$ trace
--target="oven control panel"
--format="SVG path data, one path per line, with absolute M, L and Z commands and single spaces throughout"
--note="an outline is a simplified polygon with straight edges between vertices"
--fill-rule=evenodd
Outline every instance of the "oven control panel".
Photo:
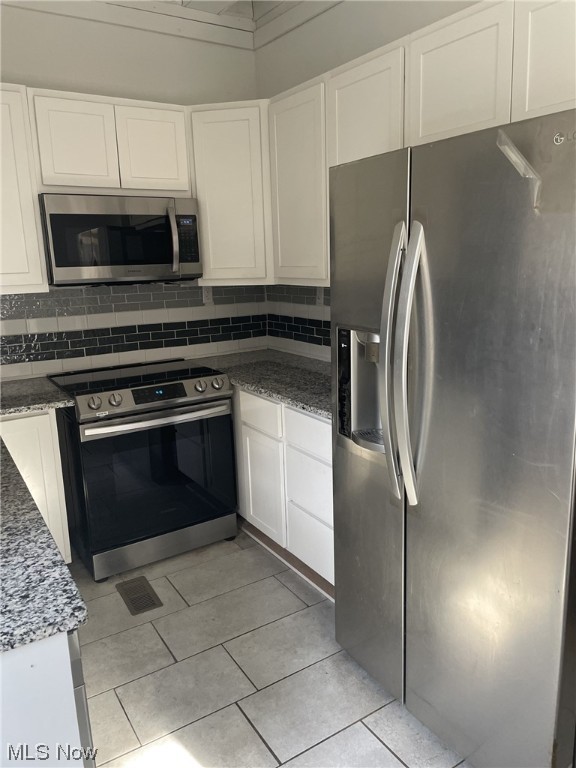
M 132 391 L 134 402 L 137 405 L 173 399 L 186 397 L 186 392 L 183 382 L 171 383 L 163 385 L 150 386 L 136 389 Z
M 232 396 L 232 388 L 226 374 L 214 372 L 214 375 L 206 375 L 181 381 L 155 384 L 75 396 L 76 408 L 79 422 L 127 415 L 157 408 L 165 408 L 171 406 L 184 406 L 188 403 L 195 403 L 205 400 Z

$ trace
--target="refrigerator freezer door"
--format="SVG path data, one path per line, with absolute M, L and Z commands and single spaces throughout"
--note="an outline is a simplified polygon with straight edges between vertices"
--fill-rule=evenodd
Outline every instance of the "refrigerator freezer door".
M 573 746 L 575 694 L 567 671 L 574 668 L 575 645 L 563 641 L 575 607 L 566 607 L 572 518 L 576 390 L 575 356 L 576 342 L 576 113 L 569 111 L 414 148 L 412 162 L 412 217 L 424 225 L 434 333 L 431 400 L 426 445 L 417 460 L 418 504 L 407 508 L 406 704 L 410 711 L 474 766 L 533 768 L 568 765 Z M 557 720 L 558 689 L 573 692 L 562 700 Z
M 341 404 L 336 397 L 346 383 L 338 374 L 338 361 L 345 363 L 340 354 L 333 354 L 334 459 L 333 463 L 335 555 L 336 635 L 338 642 L 395 697 L 403 697 L 403 633 L 404 515 L 403 490 L 397 500 L 392 492 L 385 453 L 364 448 L 354 442 L 347 425 L 354 416 L 369 412 L 372 403 Z M 380 357 L 382 353 L 380 329 L 385 281 L 394 233 L 398 222 L 407 222 L 409 150 L 399 150 L 330 169 L 331 277 L 331 311 L 334 351 L 342 345 L 342 352 L 350 355 L 350 345 L 356 339 L 380 338 Z M 375 363 L 366 363 L 372 352 L 366 344 L 365 357 L 360 366 L 369 376 L 376 375 Z M 358 390 L 367 398 L 377 390 L 371 384 L 359 382 Z

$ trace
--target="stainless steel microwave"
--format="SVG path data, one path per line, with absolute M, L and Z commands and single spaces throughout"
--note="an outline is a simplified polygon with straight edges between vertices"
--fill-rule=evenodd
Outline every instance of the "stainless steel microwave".
M 203 275 L 199 249 L 197 203 L 192 199 L 124 196 L 92 195 L 40 194 L 40 199 L 50 280 L 55 285 L 195 279 Z

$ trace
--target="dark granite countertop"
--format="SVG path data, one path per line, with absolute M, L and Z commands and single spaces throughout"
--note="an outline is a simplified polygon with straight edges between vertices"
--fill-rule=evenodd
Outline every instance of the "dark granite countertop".
M 44 376 L 40 376 L 6 381 L 2 382 L 0 393 L 0 415 L 15 414 L 70 406 L 74 404 L 64 393 Z
M 0 651 L 6 651 L 63 632 L 74 630 L 86 621 L 87 609 L 64 561 L 6 446 L 0 441 L 2 515 L 0 525 L 0 556 L 1 578 L 0 601 L 1 611 L 0 634 Z

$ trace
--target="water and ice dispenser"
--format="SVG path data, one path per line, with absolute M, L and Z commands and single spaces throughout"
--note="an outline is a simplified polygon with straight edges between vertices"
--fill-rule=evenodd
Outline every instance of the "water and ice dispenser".
M 339 328 L 337 345 L 338 363 L 338 433 L 365 449 L 382 453 L 384 449 L 378 390 L 379 382 L 378 366 L 380 354 L 380 338 L 378 334 L 358 330 Z

